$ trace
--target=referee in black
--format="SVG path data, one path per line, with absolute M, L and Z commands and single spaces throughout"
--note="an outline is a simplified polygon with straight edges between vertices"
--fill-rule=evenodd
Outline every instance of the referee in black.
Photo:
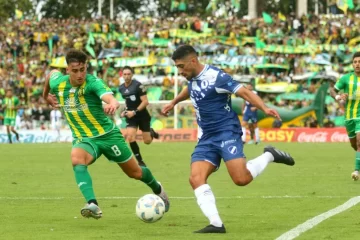
M 152 142 L 153 138 L 157 139 L 159 138 L 159 134 L 153 130 L 150 126 L 151 117 L 149 113 L 146 108 L 149 103 L 146 93 L 146 89 L 144 87 L 138 80 L 132 79 L 133 75 L 133 69 L 129 66 L 125 66 L 123 69 L 123 77 L 125 82 L 119 86 L 119 91 L 125 100 L 126 106 L 125 110 L 121 113 L 121 117 L 126 117 L 127 127 L 126 126 L 127 132 L 126 136 L 132 150 L 140 166 L 146 166 L 141 156 L 139 147 L 136 141 L 136 135 L 138 127 L 142 132 L 143 140 L 145 144 L 149 144 Z

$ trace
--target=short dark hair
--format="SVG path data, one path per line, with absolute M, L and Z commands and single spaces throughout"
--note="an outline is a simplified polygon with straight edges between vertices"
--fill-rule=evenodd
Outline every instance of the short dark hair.
M 87 61 L 87 55 L 82 51 L 74 49 L 71 49 L 67 52 L 66 57 L 66 62 L 69 66 L 70 63 L 78 62 L 76 63 L 84 63 L 84 65 Z
M 134 73 L 133 68 L 129 66 L 124 66 L 123 69 L 123 71 L 127 69 L 131 71 L 131 73 Z
M 196 56 L 198 55 L 196 51 L 192 46 L 188 45 L 182 45 L 176 49 L 172 55 L 172 59 L 175 61 L 176 60 L 181 59 L 191 54 L 195 54 Z
M 358 57 L 360 57 L 360 52 L 355 52 L 352 59 L 353 60 Z

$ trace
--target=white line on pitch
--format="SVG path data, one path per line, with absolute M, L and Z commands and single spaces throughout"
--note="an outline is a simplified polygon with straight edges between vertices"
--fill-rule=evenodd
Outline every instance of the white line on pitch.
M 348 198 L 352 196 L 293 196 L 285 195 L 283 196 L 244 196 L 222 197 L 216 197 L 216 199 L 304 199 L 309 198 L 307 199 L 316 198 L 326 198 L 330 199 L 341 198 Z M 0 196 L 0 200 L 56 200 L 77 199 L 82 199 L 82 197 L 16 197 L 4 196 Z M 137 199 L 141 196 L 117 196 L 99 197 L 96 199 Z M 194 197 L 184 197 L 177 196 L 173 197 L 170 197 L 170 199 L 194 199 Z
M 350 208 L 354 206 L 360 202 L 360 196 L 358 196 L 352 198 L 343 204 L 326 212 L 319 215 L 315 217 L 310 219 L 294 228 L 283 234 L 275 240 L 291 240 L 297 237 L 301 234 L 311 229 L 322 222 L 323 221 L 333 216 L 345 211 Z

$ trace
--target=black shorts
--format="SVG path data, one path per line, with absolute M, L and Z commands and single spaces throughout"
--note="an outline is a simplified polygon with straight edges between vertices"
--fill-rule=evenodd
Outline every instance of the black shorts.
M 151 118 L 152 117 L 144 115 L 146 116 L 136 116 L 130 119 L 126 118 L 127 126 L 125 127 L 132 127 L 137 129 L 138 128 L 143 132 L 150 132 L 150 126 Z

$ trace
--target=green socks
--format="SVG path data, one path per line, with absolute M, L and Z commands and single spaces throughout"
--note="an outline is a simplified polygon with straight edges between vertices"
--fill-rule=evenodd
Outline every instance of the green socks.
M 9 143 L 12 143 L 11 136 L 11 134 L 7 134 L 8 136 Z
M 92 181 L 91 177 L 87 169 L 87 166 L 85 165 L 77 165 L 73 167 L 73 168 L 75 176 L 76 182 L 79 188 L 88 203 L 91 200 L 95 200 L 95 195 L 93 190 Z
M 141 181 L 148 185 L 153 191 L 156 194 L 160 194 L 161 190 L 161 186 L 160 185 L 153 176 L 150 170 L 146 167 L 141 166 L 142 172 L 142 176 L 140 180 Z
M 358 171 L 360 170 L 360 152 L 357 151 L 356 153 L 355 166 L 355 170 Z
M 79 188 L 87 202 L 96 202 L 95 200 L 95 196 L 92 184 L 92 181 L 88 171 L 86 165 L 77 165 L 73 167 L 73 168 L 75 176 L 76 182 Z M 153 176 L 150 170 L 146 167 L 141 167 L 142 169 L 142 177 L 140 180 L 149 186 L 155 194 L 160 194 L 161 190 L 161 186 L 160 185 Z

